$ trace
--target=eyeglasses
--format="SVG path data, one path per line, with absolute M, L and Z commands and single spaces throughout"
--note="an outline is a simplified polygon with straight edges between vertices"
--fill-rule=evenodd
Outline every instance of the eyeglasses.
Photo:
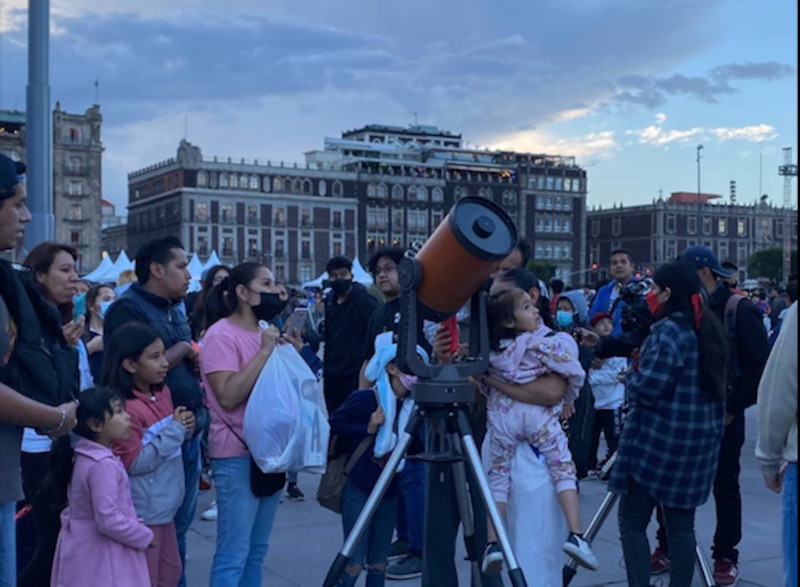
M 382 274 L 388 274 L 392 272 L 397 272 L 397 265 L 390 265 L 388 266 L 380 267 L 376 267 L 374 274 L 376 277 Z

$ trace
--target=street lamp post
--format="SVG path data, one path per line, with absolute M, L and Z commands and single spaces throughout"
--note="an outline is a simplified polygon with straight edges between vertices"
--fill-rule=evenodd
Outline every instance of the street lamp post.
M 703 145 L 697 145 L 697 156 L 696 160 L 697 164 L 697 189 L 698 197 L 701 193 L 701 150 L 704 148 Z

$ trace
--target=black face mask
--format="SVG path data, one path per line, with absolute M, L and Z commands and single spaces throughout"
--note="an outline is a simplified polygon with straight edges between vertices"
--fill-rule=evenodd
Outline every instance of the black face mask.
M 276 293 L 271 293 L 261 292 L 260 295 L 261 299 L 260 304 L 252 308 L 255 315 L 258 320 L 270 321 L 280 314 L 285 303 L 281 301 L 279 295 Z
M 336 279 L 329 282 L 329 285 L 331 288 L 337 295 L 342 296 L 348 293 L 352 286 L 352 279 Z

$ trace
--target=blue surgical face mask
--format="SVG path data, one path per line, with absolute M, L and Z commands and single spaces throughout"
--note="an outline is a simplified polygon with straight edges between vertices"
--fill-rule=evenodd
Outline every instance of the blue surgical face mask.
M 99 304 L 99 314 L 101 319 L 104 319 L 107 311 L 113 302 L 114 301 L 104 301 Z
M 556 321 L 559 326 L 563 328 L 567 328 L 573 325 L 574 318 L 572 312 L 560 310 L 556 312 Z

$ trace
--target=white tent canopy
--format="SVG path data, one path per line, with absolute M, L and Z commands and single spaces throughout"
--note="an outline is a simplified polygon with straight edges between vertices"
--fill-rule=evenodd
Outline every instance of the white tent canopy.
M 204 269 L 204 265 L 196 254 L 194 254 L 191 259 L 187 267 L 190 273 L 193 280 L 200 280 Z
M 105 255 L 97 267 L 89 273 L 82 277 L 84 279 L 93 282 L 98 283 L 102 282 L 105 274 L 111 270 L 114 264 L 109 255 Z
M 352 272 L 354 281 L 355 281 L 364 285 L 369 285 L 373 283 L 373 278 L 363 267 L 357 257 L 353 262 Z M 301 287 L 304 289 L 311 288 L 323 288 L 323 281 L 328 279 L 328 272 L 324 272 L 313 280 L 303 283 Z
M 109 280 L 116 282 L 120 274 L 124 271 L 134 269 L 134 264 L 128 257 L 125 250 L 121 251 L 114 264 Z
M 217 254 L 216 250 L 212 250 L 212 252 L 207 261 L 203 267 L 203 271 L 207 270 L 216 265 L 221 265 L 222 263 L 218 255 Z

